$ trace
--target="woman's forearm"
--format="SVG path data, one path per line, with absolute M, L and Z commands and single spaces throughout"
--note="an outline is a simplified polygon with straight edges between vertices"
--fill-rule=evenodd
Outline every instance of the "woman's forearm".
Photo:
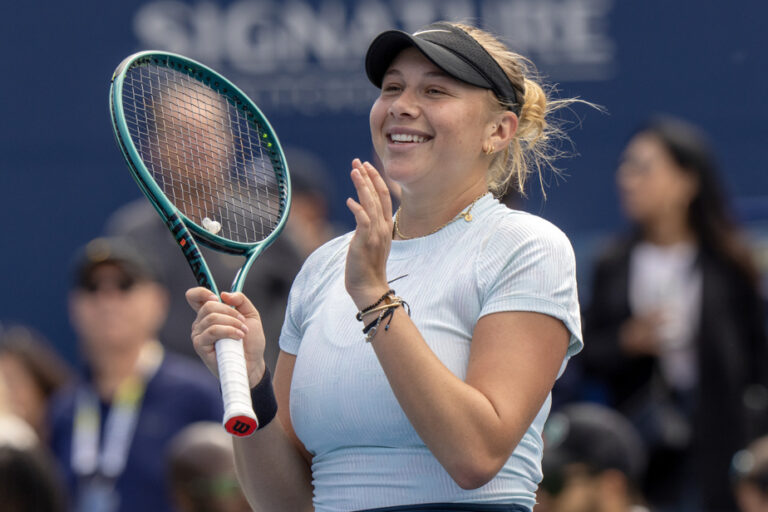
M 567 348 L 567 332 L 561 323 L 550 317 L 529 313 L 490 315 L 481 321 L 476 329 L 466 382 L 457 377 L 437 358 L 406 314 L 399 308 L 388 330 L 377 333 L 372 344 L 398 401 L 420 437 L 457 484 L 464 488 L 479 487 L 495 476 L 515 448 L 540 409 L 553 384 Z M 508 328 L 516 329 L 521 334 L 510 336 Z M 499 338 L 494 340 L 494 332 L 505 333 Z
M 238 477 L 244 493 L 254 510 L 265 511 L 279 510 L 289 512 L 309 512 L 313 511 L 312 498 L 311 471 L 308 464 L 291 440 L 276 417 L 271 423 L 247 438 L 234 438 L 235 458 Z

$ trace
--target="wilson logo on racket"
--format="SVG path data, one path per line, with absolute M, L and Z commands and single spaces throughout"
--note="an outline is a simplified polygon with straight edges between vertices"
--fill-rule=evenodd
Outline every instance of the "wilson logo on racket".
M 230 427 L 233 432 L 240 435 L 247 434 L 253 427 L 252 425 L 238 420 L 237 419 L 231 427 Z

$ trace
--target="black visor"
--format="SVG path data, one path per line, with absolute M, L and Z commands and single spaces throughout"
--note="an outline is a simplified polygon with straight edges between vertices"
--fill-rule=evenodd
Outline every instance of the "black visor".
M 380 89 L 385 74 L 391 63 L 403 49 L 414 46 L 439 68 L 454 78 L 475 86 L 491 90 L 503 102 L 509 105 L 509 110 L 519 115 L 521 104 L 518 92 L 500 66 L 480 44 L 462 29 L 445 22 L 437 22 L 429 25 L 412 34 L 397 30 L 386 31 L 378 35 L 370 45 L 366 57 L 366 72 L 370 81 Z

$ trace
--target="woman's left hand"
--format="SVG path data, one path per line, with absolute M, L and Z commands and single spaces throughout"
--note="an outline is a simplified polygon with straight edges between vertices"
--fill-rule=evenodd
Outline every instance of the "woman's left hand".
M 352 163 L 351 179 L 356 189 L 359 203 L 351 198 L 347 198 L 347 206 L 355 216 L 356 228 L 348 250 L 345 274 L 345 287 L 358 308 L 362 308 L 374 302 L 388 290 L 386 265 L 391 245 L 393 228 L 392 211 L 392 204 L 388 187 L 376 169 L 368 162 L 363 163 L 356 158 Z

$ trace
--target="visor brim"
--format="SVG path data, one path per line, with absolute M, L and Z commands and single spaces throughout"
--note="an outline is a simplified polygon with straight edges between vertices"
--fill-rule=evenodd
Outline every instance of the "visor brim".
M 439 45 L 398 30 L 391 30 L 381 33 L 371 44 L 368 50 L 365 63 L 366 73 L 369 79 L 376 87 L 381 88 L 384 76 L 392 63 L 400 52 L 409 47 L 415 47 L 427 58 L 439 68 L 456 79 L 475 86 L 487 89 L 492 89 L 492 85 L 472 67 L 461 58 L 450 51 Z

